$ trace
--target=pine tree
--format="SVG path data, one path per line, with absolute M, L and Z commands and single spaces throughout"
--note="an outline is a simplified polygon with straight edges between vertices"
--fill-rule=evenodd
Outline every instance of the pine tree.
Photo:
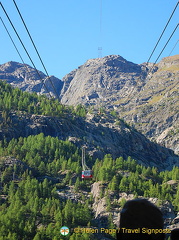
M 123 169 L 124 163 L 124 159 L 121 157 L 120 157 L 116 159 L 116 169 Z
M 179 212 L 179 183 L 177 187 L 176 194 L 175 193 L 174 198 L 173 202 L 176 207 L 175 207 L 177 212 L 178 210 Z
M 78 191 L 80 187 L 80 180 L 78 176 L 75 183 L 75 191 Z
M 128 190 L 128 180 L 126 176 L 124 176 L 121 180 L 119 186 L 119 190 L 125 192 L 129 191 Z
M 48 197 L 49 195 L 49 184 L 47 178 L 45 178 L 42 184 L 43 190 L 43 195 L 44 197 Z
M 117 179 L 115 175 L 112 179 L 111 184 L 110 190 L 111 189 L 113 191 L 115 191 L 117 188 Z
M 39 167 L 38 165 L 38 169 L 41 175 L 44 175 L 46 171 L 46 167 L 44 162 L 42 161 L 41 160 Z
M 56 222 L 58 222 L 60 226 L 61 225 L 62 226 L 63 219 L 61 210 L 58 208 L 55 214 L 55 218 L 54 216 Z

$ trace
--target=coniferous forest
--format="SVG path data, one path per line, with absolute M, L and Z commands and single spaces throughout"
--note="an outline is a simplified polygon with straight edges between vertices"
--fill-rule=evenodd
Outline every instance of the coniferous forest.
M 98 239 L 93 233 L 75 233 L 73 228 L 82 227 L 98 227 L 94 221 L 93 197 L 90 191 L 92 183 L 100 181 L 103 187 L 101 189 L 100 198 L 105 198 L 106 202 L 106 208 L 109 213 L 113 208 L 121 208 L 125 202 L 125 199 L 119 202 L 115 197 L 111 199 L 108 193 L 113 193 L 113 196 L 117 196 L 120 192 L 133 193 L 135 197 L 142 196 L 147 198 L 152 197 L 158 198 L 158 207 L 165 201 L 170 201 L 176 211 L 179 211 L 179 186 L 166 184 L 170 180 L 179 181 L 179 168 L 174 166 L 171 171 L 160 171 L 155 167 L 149 167 L 139 164 L 129 156 L 127 159 L 120 157 L 113 159 L 110 154 L 105 155 L 103 159 L 95 159 L 87 155 L 86 158 L 87 164 L 92 167 L 94 177 L 91 181 L 81 181 L 81 149 L 67 140 L 65 141 L 60 140 L 56 137 L 46 136 L 42 133 L 35 135 L 31 135 L 27 137 L 13 138 L 9 141 L 5 138 L 0 141 L 0 175 L 1 179 L 0 186 L 0 240 L 60 240 L 64 239 L 75 240 L 80 240 Z M 56 100 L 50 100 L 46 97 L 28 93 L 13 88 L 4 82 L 0 82 L 0 112 L 1 118 L 0 127 L 7 130 L 11 128 L 11 114 L 22 115 L 33 114 L 62 117 L 67 116 L 72 119 L 76 116 L 85 117 L 86 111 L 85 107 L 79 106 L 77 108 L 69 107 L 65 107 Z M 62 193 L 66 194 L 66 190 L 70 188 L 78 194 L 78 198 L 74 200 L 67 197 L 62 198 Z M 71 233 L 67 236 L 60 235 L 60 228 L 63 226 L 68 226 Z M 112 220 L 112 216 L 109 214 L 108 221 L 108 228 L 116 228 Z M 111 234 L 110 238 L 114 240 L 115 234 Z

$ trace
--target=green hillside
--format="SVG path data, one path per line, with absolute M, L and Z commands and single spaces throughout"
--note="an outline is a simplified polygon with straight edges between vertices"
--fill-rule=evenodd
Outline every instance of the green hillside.
M 160 204 L 165 200 L 171 201 L 176 210 L 178 210 L 179 194 L 179 190 L 167 184 L 167 181 L 172 180 L 179 181 L 179 169 L 175 166 L 172 171 L 158 172 L 156 168 L 148 168 L 138 164 L 129 157 L 126 162 L 122 157 L 113 160 L 110 155 L 106 155 L 102 161 L 96 160 L 93 165 L 94 177 L 91 182 L 85 182 L 80 179 L 81 173 L 81 163 L 80 165 L 81 151 L 68 141 L 62 141 L 52 137 L 44 137 L 42 133 L 38 135 L 26 138 L 12 139 L 9 143 L 5 142 L 1 142 L 0 150 L 1 168 L 1 202 L 0 231 L 1 239 L 64 239 L 59 236 L 59 230 L 61 226 L 65 225 L 71 228 L 92 226 L 94 215 L 92 208 L 93 198 L 88 195 L 85 198 L 84 192 L 89 193 L 91 184 L 96 181 L 102 181 L 106 188 L 101 188 L 100 197 L 106 196 L 107 210 L 110 211 L 116 206 L 120 208 L 122 202 L 118 202 L 114 199 L 109 199 L 107 192 L 111 191 L 115 193 L 124 192 L 133 193 L 137 196 L 152 197 L 156 197 L 160 199 Z M 80 198 L 77 202 L 73 202 L 69 199 L 65 200 L 60 199 L 56 190 L 64 191 L 67 186 L 73 186 L 76 193 L 82 192 Z M 83 234 L 77 237 L 74 233 L 66 239 L 89 239 L 89 234 Z M 109 217 L 109 226 L 115 227 Z M 11 155 L 12 158 L 11 163 L 7 163 Z M 88 163 L 90 164 L 92 160 L 88 157 Z M 128 173 L 128 176 L 122 173 Z
M 3 111 L 5 117 L 9 112 L 10 111 L 18 111 L 31 114 L 37 114 L 49 116 L 57 116 L 59 117 L 67 115 L 70 116 L 70 113 L 71 114 L 79 116 L 84 116 L 85 114 L 85 108 L 81 106 L 80 105 L 75 108 L 71 107 L 66 107 L 58 102 L 58 100 L 53 99 L 49 99 L 44 95 L 37 95 L 36 93 L 32 93 L 24 92 L 17 88 L 12 88 L 11 85 L 7 84 L 4 82 L 0 80 L 0 107 L 1 111 Z
M 106 202 L 106 211 L 108 215 L 107 221 L 104 226 L 109 229 L 116 229 L 111 212 L 123 206 L 125 199 L 119 201 L 118 196 L 121 192 L 132 193 L 137 197 L 141 196 L 158 198 L 158 207 L 166 200 L 171 202 L 175 211 L 179 211 L 179 187 L 177 187 L 179 180 L 179 168 L 174 166 L 172 171 L 164 171 L 160 172 L 156 167 L 149 168 L 139 164 L 129 156 L 126 160 L 122 157 L 114 159 L 108 154 L 101 160 L 86 156 L 87 165 L 93 169 L 93 179 L 89 181 L 83 181 L 81 178 L 81 149 L 67 140 L 65 141 L 60 140 L 56 137 L 46 136 L 42 133 L 10 140 L 4 139 L 0 142 L 0 170 L 1 175 L 0 192 L 0 240 L 59 240 L 63 239 L 78 240 L 100 239 L 97 234 L 89 233 L 75 233 L 74 229 L 78 227 L 85 228 L 99 228 L 98 222 L 95 221 L 95 212 L 93 208 L 94 199 L 91 190 L 91 186 L 96 182 L 100 182 L 101 186 L 99 197 L 100 199 L 104 198 Z M 54 100 L 49 100 L 45 97 L 23 92 L 17 89 L 13 89 L 7 84 L 0 82 L 0 87 L 1 129 L 10 130 L 12 113 L 20 116 L 22 114 L 38 114 L 62 117 L 65 116 L 73 120 L 78 115 L 83 116 L 87 112 L 83 107 L 79 106 L 76 110 L 70 107 L 66 108 Z M 67 225 L 70 229 L 70 234 L 67 236 L 60 235 L 60 228 Z M 115 239 L 115 233 L 105 235 L 109 238 Z M 74 199 L 69 198 L 70 191 L 73 192 Z M 173 185 L 169 184 L 169 180 L 173 180 Z

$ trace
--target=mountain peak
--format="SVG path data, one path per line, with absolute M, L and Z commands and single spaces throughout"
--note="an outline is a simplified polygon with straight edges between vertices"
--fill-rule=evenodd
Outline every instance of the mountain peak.
M 118 65 L 118 62 L 124 63 L 128 63 L 128 61 L 121 56 L 119 55 L 108 55 L 100 58 L 96 58 L 87 60 L 85 64 L 84 65 L 85 67 L 89 65 L 89 64 L 104 65 L 112 66 L 113 65 Z
M 64 85 L 61 94 L 61 99 L 62 103 L 71 105 L 80 104 L 92 104 L 106 101 L 110 102 L 113 97 L 117 95 L 120 97 L 127 93 L 136 82 L 139 77 L 143 78 L 143 71 L 142 66 L 128 61 L 122 57 L 118 55 L 111 55 L 101 58 L 91 59 L 74 71 L 66 75 L 63 79 Z
M 0 72 L 6 72 L 11 73 L 15 71 L 15 70 L 24 66 L 24 64 L 13 61 L 10 61 L 4 64 L 0 65 Z

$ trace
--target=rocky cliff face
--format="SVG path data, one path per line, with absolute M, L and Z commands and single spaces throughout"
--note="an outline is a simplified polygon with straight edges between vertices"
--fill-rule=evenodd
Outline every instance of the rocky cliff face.
M 135 64 L 126 60 L 120 56 L 116 55 L 111 55 L 103 58 L 91 59 L 81 66 L 65 76 L 62 80 L 52 77 L 50 77 L 58 93 L 62 103 L 68 105 L 73 105 L 82 104 L 96 108 L 104 107 L 108 111 L 114 110 L 118 112 L 120 118 L 125 119 L 130 125 L 134 125 L 135 128 L 140 131 L 148 138 L 158 143 L 163 146 L 174 150 L 176 154 L 179 154 L 179 99 L 178 95 L 179 83 L 179 55 L 165 58 L 159 63 L 154 66 L 151 64 Z M 41 93 L 47 93 L 46 89 L 39 79 L 37 72 L 31 66 L 10 62 L 0 66 L 0 78 L 23 90 L 34 91 Z M 55 96 L 54 90 L 48 78 L 43 73 L 39 72 L 42 78 L 52 95 Z
M 86 119 L 77 116 L 75 119 L 60 118 L 56 118 L 44 116 L 30 115 L 17 115 L 13 113 L 9 115 L 10 121 L 9 126 L 1 126 L 0 135 L 0 140 L 7 139 L 8 142 L 11 138 L 25 137 L 38 134 L 42 132 L 47 136 L 49 135 L 64 140 L 68 139 L 70 141 L 74 143 L 80 148 L 85 144 L 87 145 L 90 156 L 91 154 L 95 159 L 104 157 L 104 154 L 110 154 L 115 158 L 122 156 L 126 159 L 129 155 L 140 163 L 147 166 L 156 166 L 161 170 L 168 169 L 172 169 L 174 165 L 179 166 L 179 157 L 173 153 L 173 151 L 148 140 L 145 136 L 128 126 L 122 121 L 117 121 L 112 117 L 104 115 L 92 114 L 88 114 Z M 2 122 L 1 113 L 0 115 L 0 122 Z
M 71 105 L 75 105 L 80 103 L 89 105 L 106 103 L 107 104 L 111 104 L 113 101 L 128 95 L 131 89 L 135 86 L 137 81 L 140 81 L 140 85 L 143 85 L 144 77 L 146 76 L 146 72 L 142 66 L 127 61 L 120 56 L 116 55 L 107 56 L 107 57 L 88 60 L 85 64 L 81 66 L 76 70 L 66 76 L 61 80 L 65 83 L 61 93 L 61 99 L 62 103 Z
M 151 75 L 151 74 L 147 77 L 145 87 L 144 85 L 142 89 L 137 95 L 133 95 L 133 99 L 131 98 L 129 103 L 124 105 L 123 107 L 119 106 L 118 108 L 119 112 L 121 109 L 121 115 L 125 120 L 134 124 L 137 129 L 145 134 L 149 138 L 157 142 L 162 145 L 174 150 L 176 154 L 179 154 L 179 55 L 171 57 L 165 58 L 157 65 L 157 71 Z

